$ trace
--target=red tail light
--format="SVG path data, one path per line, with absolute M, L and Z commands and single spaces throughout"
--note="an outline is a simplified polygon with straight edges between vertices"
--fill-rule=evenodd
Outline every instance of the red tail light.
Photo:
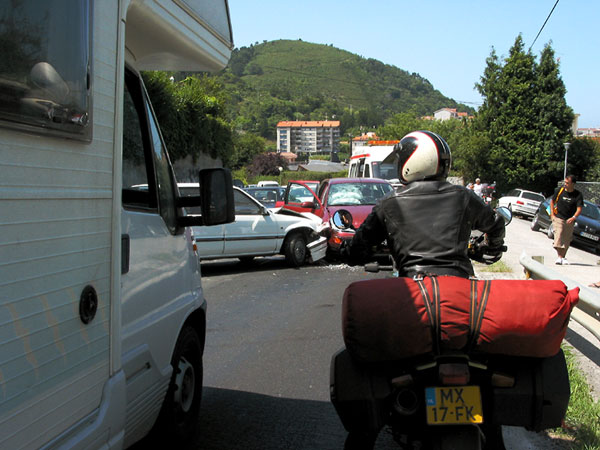
M 439 365 L 439 380 L 441 384 L 446 385 L 467 385 L 470 379 L 470 373 L 468 365 L 465 363 L 444 363 Z
M 517 203 L 516 204 L 520 205 L 524 205 L 524 202 L 519 200 L 515 202 Z

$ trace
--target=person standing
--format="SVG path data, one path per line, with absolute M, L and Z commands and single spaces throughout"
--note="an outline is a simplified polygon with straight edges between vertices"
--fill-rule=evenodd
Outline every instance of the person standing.
M 481 183 L 480 177 L 475 180 L 475 184 L 473 186 L 474 193 L 478 195 L 476 196 L 483 197 L 483 186 Z
M 554 240 L 553 244 L 558 256 L 555 264 L 562 265 L 568 265 L 569 263 L 565 257 L 571 242 L 576 218 L 581 214 L 583 203 L 583 196 L 581 192 L 575 189 L 576 179 L 575 175 L 569 175 L 565 178 L 563 187 L 556 188 L 550 202 L 550 209 L 552 222 L 554 230 Z

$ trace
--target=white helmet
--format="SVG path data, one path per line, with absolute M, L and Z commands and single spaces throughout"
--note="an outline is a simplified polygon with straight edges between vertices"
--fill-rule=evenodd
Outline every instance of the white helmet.
M 395 147 L 395 152 L 398 159 L 398 174 L 401 182 L 405 184 L 413 181 L 426 180 L 445 180 L 448 175 L 451 164 L 451 152 L 447 143 L 438 135 L 429 131 L 423 130 L 413 132 L 406 135 Z

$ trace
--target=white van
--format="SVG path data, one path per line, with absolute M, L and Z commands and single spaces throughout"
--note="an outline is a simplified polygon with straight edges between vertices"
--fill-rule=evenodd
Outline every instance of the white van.
M 279 183 L 275 181 L 267 180 L 262 180 L 257 183 L 257 187 L 279 187 Z
M 353 148 L 348 171 L 348 177 L 353 178 L 378 178 L 387 180 L 396 187 L 400 185 L 397 170 L 397 165 L 392 153 L 395 145 L 398 141 L 370 141 L 367 145 L 358 145 Z
M 202 197 L 180 198 L 171 162 L 138 70 L 216 70 L 225 67 L 233 47 L 227 1 L 139 0 L 88 0 L 57 2 L 25 0 L 0 4 L 0 34 L 5 52 L 0 73 L 0 287 L 0 449 L 61 448 L 126 448 L 154 428 L 172 436 L 172 443 L 194 434 L 200 405 L 206 313 L 197 254 L 190 225 L 212 225 L 230 222 L 234 217 L 230 174 L 221 168 L 199 172 Z M 184 207 L 202 205 L 201 217 L 186 217 Z

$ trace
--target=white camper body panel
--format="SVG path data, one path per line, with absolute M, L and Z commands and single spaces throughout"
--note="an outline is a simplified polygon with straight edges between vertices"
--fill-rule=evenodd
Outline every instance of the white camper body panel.
M 37 448 L 97 410 L 101 402 L 104 385 L 110 376 L 111 285 L 113 274 L 113 170 L 115 143 L 116 79 L 118 10 L 98 7 L 94 13 L 95 21 L 93 95 L 94 138 L 90 144 L 70 139 L 37 136 L 1 128 L 0 167 L 0 197 L 2 214 L 0 220 L 0 292 L 0 448 Z M 79 318 L 79 303 L 82 290 L 90 284 L 98 294 L 98 310 L 95 320 L 86 326 Z
M 99 0 L 91 2 L 93 23 L 91 86 L 93 135 L 90 142 L 0 127 L 0 361 L 0 449 L 45 448 L 120 448 L 134 442 L 147 433 L 158 415 L 171 375 L 170 361 L 177 338 L 186 319 L 204 304 L 198 264 L 189 227 L 174 236 L 158 214 L 124 210 L 121 205 L 124 68 L 126 63 L 137 69 L 170 70 L 216 70 L 226 65 L 232 46 L 227 1 L 187 0 L 145 0 L 121 1 Z M 80 300 L 87 285 L 96 289 L 98 307 L 94 319 L 85 325 L 80 318 Z M 129 272 L 122 275 L 121 235 L 130 237 Z

